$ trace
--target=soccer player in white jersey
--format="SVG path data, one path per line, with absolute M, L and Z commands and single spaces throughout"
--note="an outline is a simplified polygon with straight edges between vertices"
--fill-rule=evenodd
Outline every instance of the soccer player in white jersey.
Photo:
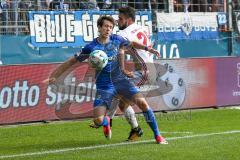
M 148 53 L 148 49 L 152 47 L 150 37 L 149 31 L 148 29 L 138 25 L 135 22 L 135 9 L 131 7 L 123 7 L 119 9 L 119 13 L 118 26 L 120 30 L 120 35 L 124 37 L 130 41 L 134 41 L 147 46 L 144 50 L 146 51 L 132 48 L 127 50 L 128 54 L 132 55 L 134 62 L 137 62 L 135 66 L 135 72 L 133 73 L 126 70 L 122 62 L 122 67 L 123 71 L 127 76 L 131 77 L 136 86 L 141 86 L 146 83 L 151 84 L 155 83 L 156 77 L 156 69 L 153 63 L 153 57 L 154 55 L 149 52 Z M 119 99 L 114 99 L 112 104 L 112 108 L 108 112 L 108 114 L 111 119 L 111 122 L 119 105 L 120 110 L 124 113 L 125 117 L 131 126 L 131 131 L 129 135 L 128 140 L 135 140 L 143 134 L 142 130 L 139 126 L 133 108 L 127 103 L 121 100 L 119 104 Z M 151 72 L 151 76 L 147 75 Z

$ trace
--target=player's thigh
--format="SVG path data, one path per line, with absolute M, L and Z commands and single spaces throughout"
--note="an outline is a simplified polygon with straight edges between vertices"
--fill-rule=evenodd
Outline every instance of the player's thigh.
M 107 108 L 111 105 L 111 102 L 115 93 L 114 87 L 110 85 L 105 85 L 107 86 L 100 86 L 97 87 L 97 91 L 95 96 L 94 105 L 93 115 L 94 119 L 94 123 L 99 125 L 101 124 L 106 113 Z
M 123 97 L 119 100 L 119 107 L 122 112 L 124 112 L 124 111 L 128 106 L 133 105 L 134 105 L 134 103 L 128 99 L 127 99 Z
M 106 110 L 107 108 L 108 110 L 111 105 L 112 100 L 115 95 L 116 95 L 116 91 L 115 91 L 114 87 L 106 87 L 102 88 L 98 88 L 95 96 L 94 104 L 94 108 L 99 108 L 97 107 L 105 106 Z
M 133 96 L 132 97 L 131 101 L 135 103 L 142 111 L 147 111 L 149 106 L 148 105 L 147 101 L 146 100 L 142 95 L 141 93 L 138 93 Z
M 139 89 L 132 83 L 131 83 L 127 78 L 123 79 L 117 82 L 119 83 L 115 84 L 115 87 L 119 95 L 120 95 L 126 99 L 130 100 L 130 102 L 132 98 L 135 94 L 139 93 Z
M 147 111 L 148 109 L 148 105 L 146 100 L 140 92 L 138 88 L 131 83 L 130 81 L 126 79 L 121 79 L 123 80 L 119 81 L 120 86 L 118 85 L 116 85 L 117 90 L 119 94 L 123 96 L 123 97 L 129 101 L 134 103 L 135 104 L 143 111 Z

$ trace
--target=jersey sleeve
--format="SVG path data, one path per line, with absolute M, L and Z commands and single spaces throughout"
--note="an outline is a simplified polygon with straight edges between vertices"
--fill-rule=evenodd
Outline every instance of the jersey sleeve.
M 122 37 L 127 38 L 129 41 L 129 38 L 127 32 L 123 30 L 120 30 L 118 35 Z
M 120 49 L 122 47 L 126 47 L 130 46 L 131 42 L 127 39 L 123 37 L 118 35 L 117 37 L 120 43 Z
M 89 56 L 92 51 L 90 46 L 88 45 L 86 45 L 81 51 L 81 52 L 76 53 L 74 56 L 77 60 L 81 62 L 87 59 L 88 57 L 89 59 Z

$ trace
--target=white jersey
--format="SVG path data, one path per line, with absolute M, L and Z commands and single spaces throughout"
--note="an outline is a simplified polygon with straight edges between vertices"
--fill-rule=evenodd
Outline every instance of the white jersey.
M 151 47 L 152 47 L 151 41 L 150 39 L 150 35 L 147 29 L 134 23 L 125 28 L 124 30 L 120 31 L 120 35 L 123 37 L 127 38 L 130 41 L 138 42 L 139 43 L 146 46 Z M 136 49 L 137 53 L 145 63 L 153 63 L 153 54 L 150 53 L 146 51 L 138 49 Z
M 154 82 L 155 80 L 155 75 L 156 71 L 155 67 L 153 63 L 153 54 L 144 50 L 136 49 L 133 48 L 127 51 L 140 62 L 142 68 L 141 69 L 143 72 L 141 80 L 139 82 L 135 83 L 138 86 L 145 84 L 147 80 L 150 81 L 151 84 L 153 80 Z M 152 47 L 151 41 L 150 39 L 150 35 L 147 29 L 142 26 L 136 25 L 138 24 L 133 23 L 126 28 L 124 30 L 120 31 L 120 35 L 125 38 L 126 38 L 130 41 L 132 41 L 137 42 L 143 45 L 150 47 Z M 148 74 L 151 73 L 151 75 Z

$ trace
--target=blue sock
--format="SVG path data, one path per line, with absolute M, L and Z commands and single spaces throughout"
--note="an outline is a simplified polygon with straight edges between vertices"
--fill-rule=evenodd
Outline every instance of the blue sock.
M 108 118 L 107 120 L 106 116 L 104 116 L 103 121 L 101 125 L 102 126 L 107 126 L 108 124 Z
M 155 116 L 151 108 L 150 108 L 145 112 L 143 112 L 145 119 L 148 124 L 154 133 L 154 136 L 160 135 L 160 131 L 159 131 L 157 122 L 156 121 Z
M 108 125 L 108 121 L 106 117 L 106 115 L 103 119 L 102 123 L 98 124 L 95 123 L 95 125 L 99 126 L 99 127 L 103 126 L 107 126 Z

